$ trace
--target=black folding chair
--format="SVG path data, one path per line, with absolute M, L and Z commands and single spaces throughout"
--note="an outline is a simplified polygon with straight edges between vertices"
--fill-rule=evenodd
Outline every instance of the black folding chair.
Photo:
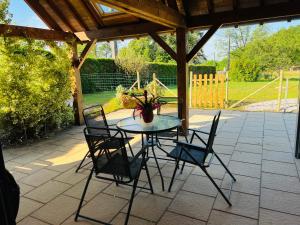
M 231 206 L 230 197 L 232 185 L 236 180 L 235 178 L 213 149 L 213 144 L 221 112 L 220 110 L 214 117 L 208 139 L 207 143 L 198 135 L 202 141 L 205 147 L 201 147 L 190 143 L 176 142 L 176 147 L 167 155 L 176 160 L 176 165 L 174 171 L 169 188 L 169 193 L 172 187 L 175 175 L 180 161 L 183 161 L 184 163 L 188 163 L 199 166 L 213 184 L 228 204 Z M 218 159 L 221 164 L 231 177 L 233 181 L 230 190 L 228 198 L 225 195 L 218 185 L 216 184 L 214 180 L 209 174 L 207 170 L 210 166 L 214 156 Z
M 100 105 L 94 105 L 83 110 L 83 115 L 86 127 L 106 128 L 110 128 L 112 126 L 116 126 L 113 124 L 109 125 L 107 122 L 103 107 Z M 111 150 L 120 148 L 118 147 L 119 142 L 114 139 L 112 140 L 114 141 L 111 140 L 105 143 L 106 148 Z M 88 158 L 90 158 L 90 152 L 88 151 L 78 166 L 76 170 L 77 173 L 82 167 L 83 167 L 90 163 L 92 162 L 90 161 L 83 165 L 84 161 Z M 105 129 L 107 130 L 98 130 L 96 131 L 94 130 L 90 132 L 98 132 L 95 134 L 99 135 L 103 135 L 105 136 L 107 135 L 111 136 L 111 133 L 109 129 Z M 134 138 L 128 138 L 126 132 L 125 135 L 125 143 L 128 144 L 130 151 L 133 157 L 133 152 L 129 141 Z
M 109 224 L 83 215 L 79 214 L 91 179 L 94 172 L 96 178 L 106 180 L 112 181 L 116 183 L 116 185 L 127 185 L 133 187 L 128 207 L 126 219 L 124 224 L 127 225 L 129 218 L 134 197 L 135 197 L 135 192 L 137 187 L 140 188 L 150 190 L 153 194 L 153 190 L 151 181 L 145 158 L 146 154 L 146 148 L 142 148 L 134 157 L 128 157 L 125 144 L 125 140 L 122 133 L 119 130 L 110 128 L 84 128 L 84 133 L 89 149 L 93 164 L 93 168 L 92 168 L 83 191 L 79 206 L 75 217 L 75 221 L 77 221 L 79 217 L 87 219 L 96 222 L 107 224 Z M 137 186 L 139 179 L 142 168 L 145 168 L 150 188 L 148 188 Z M 110 152 L 108 148 L 103 147 L 102 143 L 108 142 L 106 141 L 115 141 L 119 142 L 119 147 L 116 151 Z M 109 135 L 105 136 L 101 135 L 98 135 L 95 133 L 112 131 L 116 132 L 114 136 Z M 102 176 L 105 175 L 110 175 L 113 177 L 107 176 Z M 98 154 L 93 154 L 98 151 Z M 117 137 L 118 134 L 121 137 Z M 133 184 L 129 184 L 132 182 L 133 180 Z

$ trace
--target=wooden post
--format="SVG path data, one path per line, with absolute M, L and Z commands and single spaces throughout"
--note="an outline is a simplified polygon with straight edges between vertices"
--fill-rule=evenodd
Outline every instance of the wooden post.
M 295 152 L 295 158 L 300 159 L 300 83 L 299 81 L 298 88 L 298 103 L 299 107 L 298 110 L 298 118 L 296 130 L 296 135 Z
M 280 70 L 279 85 L 278 94 L 278 98 L 277 111 L 280 112 L 281 104 L 282 87 L 283 85 L 283 70 Z
M 74 99 L 73 105 L 74 111 L 75 124 L 78 125 L 82 125 L 84 122 L 82 113 L 83 109 L 83 99 L 81 82 L 79 64 L 80 62 L 78 56 L 77 47 L 77 43 L 75 42 L 73 43 L 72 44 L 72 63 L 74 72 L 75 80 L 75 88 L 73 97 Z
M 178 100 L 178 117 L 183 120 L 182 123 L 183 128 L 183 132 L 186 133 L 189 125 L 189 118 L 188 97 L 188 87 L 189 81 L 188 83 L 189 78 L 187 62 L 186 55 L 187 51 L 186 46 L 187 37 L 186 36 L 186 29 L 184 28 L 177 28 L 176 30 L 176 34 L 177 56 L 177 78 Z
M 157 95 L 157 91 L 156 87 L 157 83 L 156 79 L 156 75 L 157 74 L 153 73 L 153 81 L 155 85 L 154 86 L 154 91 L 153 89 L 154 93 L 153 93 L 156 97 Z
M 189 106 L 191 109 L 192 105 L 192 97 L 193 99 L 192 93 L 192 89 L 193 85 L 192 82 L 193 84 L 192 80 L 193 82 L 192 76 L 193 78 L 193 73 L 194 72 L 190 71 L 189 86 Z
M 226 85 L 225 89 L 226 87 L 225 96 L 225 108 L 228 108 L 229 104 L 228 97 L 229 97 L 228 93 L 229 94 L 228 92 L 229 86 L 228 87 L 229 83 L 229 73 L 230 72 L 226 71 L 226 78 L 225 79 Z
M 137 72 L 137 79 L 138 91 L 140 88 L 140 74 L 138 70 Z

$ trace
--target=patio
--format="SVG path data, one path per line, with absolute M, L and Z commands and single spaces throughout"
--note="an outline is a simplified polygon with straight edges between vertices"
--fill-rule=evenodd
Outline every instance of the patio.
M 299 179 L 300 161 L 293 157 L 294 150 L 296 119 L 297 115 L 293 114 L 228 111 L 223 110 L 215 142 L 214 149 L 235 175 L 237 179 L 231 194 L 232 208 L 228 207 L 225 201 L 218 196 L 216 190 L 198 168 L 192 167 L 185 167 L 183 174 L 178 174 L 171 193 L 161 191 L 161 185 L 157 170 L 152 161 L 148 163 L 154 187 L 154 196 L 144 191 L 139 191 L 134 201 L 129 223 L 134 225 L 147 224 L 169 225 L 173 224 L 188 225 L 194 224 L 225 225 L 250 225 L 254 224 L 293 225 L 300 224 L 300 184 Z M 7 168 L 11 171 L 21 188 L 21 203 L 18 218 L 18 225 L 71 224 L 95 224 L 87 221 L 74 222 L 74 213 L 77 209 L 83 188 L 89 171 L 85 169 L 76 174 L 75 169 L 87 150 L 82 131 L 84 127 L 75 127 L 35 144 L 15 149 L 4 149 L 4 155 Z M 92 180 L 89 187 L 82 213 L 104 221 L 109 221 L 113 224 L 123 224 L 131 188 L 125 187 L 117 187 L 109 182 Z M 204 130 L 208 130 L 212 117 L 213 111 L 190 110 L 190 127 L 200 127 Z M 228 189 L 229 179 L 222 167 L 216 163 L 211 166 L 211 174 L 224 189 Z M 168 186 L 175 163 L 160 161 L 166 184 Z M 130 116 L 130 111 L 122 110 L 108 115 L 108 121 L 112 124 L 122 117 Z M 137 152 L 140 148 L 139 136 L 132 141 L 132 145 Z M 146 185 L 146 177 L 143 173 L 140 185 Z

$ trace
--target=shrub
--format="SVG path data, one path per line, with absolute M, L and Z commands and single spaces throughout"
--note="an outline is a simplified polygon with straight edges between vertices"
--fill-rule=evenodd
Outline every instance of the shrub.
M 68 58 L 68 50 L 64 47 L 59 47 L 55 44 L 36 41 L 9 39 L 0 40 L 0 115 L 0 120 L 8 141 L 23 141 L 29 138 L 38 137 L 44 134 L 45 130 L 63 127 L 69 125 L 73 119 L 72 108 L 68 107 L 66 103 L 71 97 L 71 82 L 70 78 L 71 64 Z

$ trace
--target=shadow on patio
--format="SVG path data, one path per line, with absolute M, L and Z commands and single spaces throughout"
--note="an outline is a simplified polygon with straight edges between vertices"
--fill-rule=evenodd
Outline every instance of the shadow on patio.
M 139 190 L 134 202 L 129 223 L 137 225 L 142 224 L 152 224 L 167 225 L 176 224 L 185 225 L 194 224 L 227 225 L 274 224 L 278 225 L 287 224 L 292 225 L 300 224 L 300 184 L 299 180 L 300 160 L 296 160 L 293 156 L 295 137 L 296 114 L 223 111 L 214 146 L 215 150 L 237 178 L 231 195 L 232 207 L 228 207 L 225 201 L 218 195 L 216 190 L 205 176 L 198 168 L 190 166 L 185 167 L 183 174 L 177 174 L 172 192 L 162 192 L 160 180 L 154 162 L 150 160 L 148 164 L 154 188 L 155 195 Z M 75 173 L 76 167 L 86 152 L 87 148 L 82 131 L 84 127 L 75 127 L 53 137 L 30 146 L 26 146 L 15 149 L 5 149 L 4 154 L 7 168 L 12 172 L 21 188 L 21 204 L 18 217 L 19 224 L 41 225 L 48 224 L 95 224 L 85 221 L 74 222 L 74 215 L 89 171 L 83 168 L 79 173 Z M 93 179 L 87 193 L 85 205 L 82 210 L 83 214 L 105 221 L 109 221 L 113 224 L 123 224 L 126 208 L 131 191 L 129 187 L 116 187 L 113 183 Z M 213 111 L 190 110 L 190 121 L 191 127 L 200 127 L 204 130 L 209 129 Z M 214 160 L 210 170 L 212 175 L 225 191 L 229 186 L 229 179 L 223 168 Z M 174 167 L 174 162 L 159 161 L 167 187 L 170 181 Z M 130 111 L 122 110 L 108 115 L 108 121 L 112 124 L 121 118 L 130 116 Z M 135 152 L 140 149 L 140 139 L 138 135 L 133 141 L 132 145 Z M 147 185 L 146 177 L 143 172 L 139 185 Z

